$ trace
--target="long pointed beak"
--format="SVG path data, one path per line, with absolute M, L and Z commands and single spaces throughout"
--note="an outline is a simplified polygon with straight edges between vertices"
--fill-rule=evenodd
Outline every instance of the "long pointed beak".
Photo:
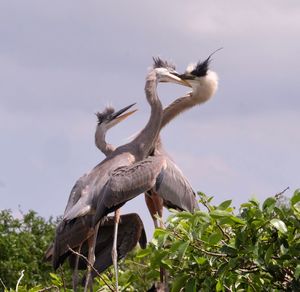
M 185 80 L 191 80 L 195 79 L 196 76 L 194 76 L 190 74 L 185 73 L 183 74 L 179 74 L 178 77 L 186 82 Z
M 181 77 L 182 76 L 177 73 L 169 73 L 165 76 L 170 80 L 167 81 L 174 83 L 189 87 L 192 87 L 188 82 L 181 78 Z M 182 75 L 184 75 L 183 73 Z
M 134 103 L 130 105 L 126 107 L 125 107 L 112 115 L 109 123 L 110 127 L 114 126 L 128 117 L 132 114 L 137 111 L 137 109 L 130 111 L 126 113 L 123 112 L 125 112 L 130 108 L 136 104 L 137 103 Z

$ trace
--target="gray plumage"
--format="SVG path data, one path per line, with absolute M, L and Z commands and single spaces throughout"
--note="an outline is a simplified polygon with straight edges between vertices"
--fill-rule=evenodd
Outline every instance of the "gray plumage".
M 145 89 L 147 99 L 151 107 L 151 113 L 149 121 L 137 137 L 131 142 L 119 147 L 109 155 L 104 160 L 88 173 L 79 179 L 72 190 L 68 202 L 63 218 L 63 220 L 58 231 L 62 232 L 66 225 L 73 220 L 77 220 L 79 217 L 91 215 L 93 216 L 92 226 L 87 233 L 87 237 L 92 236 L 95 238 L 99 225 L 100 220 L 106 216 L 110 212 L 116 210 L 126 202 L 126 199 L 120 204 L 116 204 L 110 207 L 103 204 L 105 195 L 104 190 L 111 178 L 112 173 L 118 168 L 123 167 L 128 167 L 144 159 L 153 147 L 159 132 L 162 119 L 162 106 L 156 92 L 157 82 L 173 82 L 183 84 L 182 80 L 175 75 L 179 75 L 171 68 L 159 68 L 155 67 L 147 74 Z M 91 253 L 94 246 L 90 246 L 89 261 L 94 262 L 94 257 Z M 85 291 L 88 289 L 86 285 Z M 96 242 L 94 239 L 94 245 Z

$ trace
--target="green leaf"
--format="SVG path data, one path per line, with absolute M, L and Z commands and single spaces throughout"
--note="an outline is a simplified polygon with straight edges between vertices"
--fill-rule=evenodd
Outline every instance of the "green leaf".
M 253 206 L 259 207 L 259 202 L 256 198 L 251 198 L 253 199 L 249 200 L 250 204 L 251 202 Z
M 145 248 L 147 249 L 141 249 L 137 252 L 136 257 L 138 258 L 142 258 L 150 254 L 151 254 L 151 252 L 150 248 Z
M 161 262 L 163 265 L 167 266 L 167 268 L 172 269 L 172 261 L 169 259 L 162 259 Z
M 274 246 L 270 245 L 265 254 L 265 257 L 264 257 L 266 264 L 268 264 L 273 254 L 273 247 Z
M 296 279 L 298 280 L 300 277 L 300 264 L 298 264 L 295 269 L 295 274 L 294 274 Z
M 62 281 L 59 276 L 54 273 L 50 273 L 50 277 L 52 278 L 52 282 L 53 284 L 58 286 L 62 286 Z
M 282 220 L 278 219 L 274 218 L 276 219 L 272 219 L 270 222 L 276 229 L 282 233 L 286 233 L 287 232 L 287 228 L 285 224 Z
M 194 216 L 193 215 L 193 214 L 189 212 L 183 212 L 185 211 L 178 213 L 177 216 L 178 217 L 182 219 L 189 219 Z
M 218 292 L 222 291 L 223 287 L 221 280 L 219 279 L 216 285 L 216 292 Z
M 294 205 L 299 202 L 300 202 L 300 189 L 297 189 L 294 193 L 293 198 L 292 196 L 291 201 L 292 205 Z
M 246 222 L 240 218 L 235 216 L 231 216 L 230 219 L 234 222 L 240 224 L 244 224 L 242 225 L 246 224 Z
M 237 254 L 237 250 L 235 248 L 228 245 L 223 245 L 220 250 L 221 250 L 221 252 L 228 254 L 230 256 L 235 257 Z
M 223 201 L 218 207 L 218 209 L 225 210 L 226 209 L 231 205 L 232 201 L 233 200 L 225 200 L 227 201 Z
M 185 242 L 181 244 L 178 248 L 178 252 L 179 260 L 181 260 L 185 253 L 189 245 L 189 242 Z
M 200 265 L 202 265 L 207 262 L 207 259 L 204 257 L 197 257 L 199 258 L 195 258 L 196 262 Z
M 185 287 L 185 292 L 196 292 L 196 279 L 189 279 Z
M 215 210 L 210 212 L 211 217 L 215 218 L 230 217 L 233 215 L 229 212 L 222 210 Z
M 276 199 L 274 197 L 270 197 L 266 199 L 263 204 L 263 208 L 262 206 L 263 210 L 269 209 L 270 210 L 272 210 L 273 209 L 276 203 Z
M 153 236 L 155 238 L 157 238 L 162 235 L 167 235 L 169 234 L 169 230 L 165 229 L 162 229 L 158 228 L 156 229 L 155 230 Z
M 180 276 L 176 278 L 175 279 L 172 286 L 171 292 L 179 292 L 181 288 L 185 286 L 186 279 L 188 278 L 188 275 L 182 275 L 184 276 Z
M 214 245 L 215 245 L 221 241 L 222 237 L 223 237 L 221 232 L 219 231 L 217 231 L 213 233 L 209 236 L 208 240 L 209 244 Z

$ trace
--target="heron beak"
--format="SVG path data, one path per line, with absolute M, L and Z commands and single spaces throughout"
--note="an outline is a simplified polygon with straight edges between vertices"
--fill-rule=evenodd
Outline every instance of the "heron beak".
M 183 80 L 191 80 L 195 79 L 195 75 L 194 77 L 193 75 L 184 73 L 185 74 L 179 74 L 178 77 Z
M 189 83 L 182 78 L 180 77 L 182 76 L 177 73 L 173 72 L 172 73 L 168 73 L 166 76 L 166 79 L 168 80 L 164 80 L 161 82 L 170 82 L 182 85 L 188 87 L 192 87 Z
M 137 103 L 134 103 L 120 110 L 112 115 L 109 123 L 110 127 L 114 126 L 125 119 L 132 114 L 137 111 L 137 109 L 130 111 L 126 113 L 123 112 L 125 112 L 130 108 L 136 104 Z

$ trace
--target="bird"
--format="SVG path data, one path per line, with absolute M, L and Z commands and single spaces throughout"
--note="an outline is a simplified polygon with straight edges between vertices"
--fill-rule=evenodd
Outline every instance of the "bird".
M 123 113 L 125 112 L 130 108 L 136 104 L 134 103 L 116 112 L 114 108 L 110 106 L 108 106 L 101 112 L 97 112 L 96 115 L 98 120 L 96 129 L 95 134 L 95 144 L 98 149 L 104 154 L 107 156 L 108 155 L 112 153 L 116 148 L 111 144 L 107 143 L 106 139 L 106 135 L 107 131 L 117 124 L 125 119 L 132 114 L 138 110 L 133 110 L 127 113 Z
M 182 79 L 189 83 L 192 91 L 183 96 L 178 98 L 163 110 L 163 116 L 161 128 L 163 128 L 178 115 L 187 110 L 195 106 L 203 103 L 210 99 L 215 93 L 218 87 L 218 78 L 217 73 L 209 69 L 212 55 L 220 49 L 218 49 L 211 54 L 204 60 L 188 66 L 184 74 L 177 75 Z M 178 199 L 183 198 L 185 193 L 189 193 L 189 197 L 191 197 L 192 188 L 187 180 L 184 176 L 179 168 L 174 161 L 163 147 L 160 136 L 156 142 L 155 146 L 150 155 L 157 156 L 162 156 L 165 158 L 167 166 L 174 175 L 169 177 L 173 179 L 173 183 L 168 185 L 172 187 L 172 189 L 161 190 L 161 191 L 159 196 L 154 188 L 149 190 L 145 193 L 145 200 L 154 223 L 155 229 L 159 226 L 157 221 L 157 214 L 161 219 L 163 211 L 163 207 L 179 209 L 179 210 L 192 211 L 190 208 L 186 208 Z M 164 191 L 164 199 L 161 194 Z M 183 190 L 180 186 L 184 186 Z M 178 184 L 179 179 L 181 183 Z M 160 227 L 164 227 L 161 224 Z
M 134 213 L 120 215 L 120 224 L 118 232 L 117 246 L 118 252 L 118 260 L 122 259 L 139 243 L 142 249 L 146 248 L 147 240 L 145 229 L 142 221 L 138 214 Z M 108 216 L 104 223 L 99 228 L 99 233 L 96 240 L 94 269 L 92 272 L 92 279 L 97 275 L 95 269 L 100 274 L 112 265 L 112 260 L 111 253 L 114 231 L 114 216 Z M 67 250 L 61 257 L 61 264 L 67 259 L 68 259 L 70 267 L 76 275 L 76 278 L 73 274 L 73 290 L 77 292 L 77 270 L 85 270 L 87 267 L 87 263 L 69 250 Z M 66 240 L 74 236 L 74 233 L 81 235 L 82 233 L 84 236 L 85 227 L 78 219 L 71 228 L 67 229 L 62 240 Z M 50 262 L 53 260 L 53 243 L 52 243 L 45 254 L 44 259 Z M 80 254 L 86 257 L 88 252 L 87 242 L 86 241 L 81 244 Z M 82 280 L 83 284 L 85 284 L 85 279 Z
M 141 219 L 138 214 L 134 213 L 130 213 L 128 214 L 124 214 L 120 216 L 120 221 L 119 226 L 117 243 L 118 255 L 118 260 L 122 259 L 139 243 L 142 249 L 146 248 L 147 239 L 143 223 Z M 104 224 L 100 226 L 99 231 L 97 238 L 95 250 L 95 260 L 94 267 L 98 273 L 105 271 L 108 267 L 112 265 L 112 258 L 110 253 L 112 248 L 114 231 L 114 220 L 113 216 L 108 216 Z M 69 260 L 71 268 L 75 267 L 76 258 L 74 254 L 70 255 Z M 86 241 L 82 246 L 81 253 L 86 256 L 88 252 L 88 247 Z M 86 261 L 80 259 L 78 267 L 80 269 L 86 269 Z M 93 278 L 97 275 L 95 271 L 92 271 L 92 276 Z
M 162 119 L 162 105 L 157 95 L 156 89 L 158 82 L 171 82 L 180 84 L 186 86 L 187 83 L 174 74 L 178 74 L 173 67 L 168 67 L 168 63 L 156 57 L 153 67 L 148 73 L 146 78 L 145 91 L 147 100 L 151 108 L 151 112 L 149 120 L 145 127 L 134 140 L 117 148 L 88 173 L 77 181 L 71 192 L 65 212 L 63 217 L 61 226 L 58 232 L 62 232 L 65 224 L 75 219 L 91 218 L 87 215 L 92 215 L 92 223 L 89 227 L 89 219 L 87 223 L 86 238 L 88 241 L 89 251 L 88 260 L 92 265 L 95 260 L 94 252 L 99 226 L 104 217 L 110 213 L 119 209 L 129 199 L 128 192 L 136 196 L 136 192 L 141 193 L 145 191 L 137 185 L 131 184 L 130 177 L 136 163 L 144 159 L 148 154 L 158 136 Z M 120 193 L 118 188 L 114 196 L 111 188 L 107 189 L 113 177 L 114 183 L 119 175 L 121 174 L 128 178 L 120 181 L 119 187 L 124 188 L 124 194 L 127 198 L 122 198 L 120 203 Z M 113 250 L 114 258 L 113 260 L 116 274 L 116 288 L 118 291 L 117 262 L 116 244 L 117 236 L 114 236 Z M 86 292 L 90 284 L 91 267 L 88 266 L 87 276 L 85 290 Z M 117 225 L 116 223 L 115 233 L 117 232 Z
M 162 147 L 160 139 L 158 139 L 154 147 L 150 149 L 149 155 L 146 159 L 129 166 L 119 168 L 112 173 L 103 190 L 100 203 L 98 202 L 96 213 L 94 217 L 94 222 L 98 220 L 108 212 L 121 205 L 138 195 L 142 190 L 147 191 L 150 196 L 145 198 L 151 214 L 158 213 L 161 217 L 163 205 L 169 208 L 175 208 L 181 210 L 193 211 L 199 207 L 193 190 L 189 183 L 180 170 Z M 196 105 L 207 101 L 216 91 L 218 84 L 218 79 L 217 74 L 209 69 L 212 53 L 206 60 L 189 67 L 184 74 L 176 75 L 188 83 L 188 87 L 192 87 L 192 91 L 183 97 L 179 98 L 164 110 L 162 123 L 160 129 L 166 125 L 179 114 L 188 109 Z M 158 225 L 154 220 L 155 226 Z M 155 216 L 151 217 L 156 220 Z
M 53 262 L 54 269 L 56 269 L 64 262 L 66 258 L 70 256 L 70 252 L 69 247 L 80 253 L 84 240 L 90 224 L 91 218 L 87 216 L 63 224 L 63 227 L 59 224 L 56 231 L 55 242 L 55 250 L 52 243 L 46 252 L 45 259 Z M 97 120 L 97 125 L 95 133 L 95 144 L 101 151 L 107 155 L 113 151 L 114 147 L 110 144 L 106 142 L 106 132 L 138 110 L 135 109 L 126 113 L 135 103 L 120 109 L 122 110 L 116 111 L 112 106 L 108 106 L 101 112 L 96 112 Z M 77 269 L 75 264 L 73 271 L 73 289 L 75 292 L 77 288 L 78 276 Z M 77 185 L 74 189 L 78 188 L 80 191 L 80 185 L 84 184 L 84 181 L 87 175 L 85 175 L 77 181 Z M 105 221 L 101 230 L 105 229 L 105 232 L 108 232 L 107 222 Z M 127 234 L 122 231 L 123 225 L 121 225 L 121 234 Z M 109 232 L 112 232 L 110 222 L 109 224 Z M 120 240 L 125 241 L 122 237 Z M 110 217 L 109 222 L 112 220 Z M 136 232 L 138 233 L 138 227 Z

